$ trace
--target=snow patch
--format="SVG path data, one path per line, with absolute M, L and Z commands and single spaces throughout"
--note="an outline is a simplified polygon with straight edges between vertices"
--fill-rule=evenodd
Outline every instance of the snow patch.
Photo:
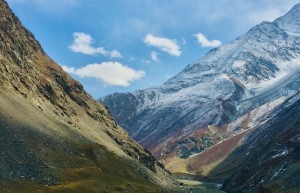
M 287 155 L 289 152 L 288 150 L 282 150 L 282 151 L 271 157 L 271 159 L 273 159 Z
M 240 68 L 244 67 L 245 61 L 243 61 L 237 60 L 239 61 L 234 61 L 234 63 L 232 65 L 233 68 Z
M 278 171 L 275 171 L 273 175 L 270 179 L 269 181 L 271 181 L 275 178 L 280 174 L 285 171 L 284 167 L 287 163 L 287 162 L 281 166 Z

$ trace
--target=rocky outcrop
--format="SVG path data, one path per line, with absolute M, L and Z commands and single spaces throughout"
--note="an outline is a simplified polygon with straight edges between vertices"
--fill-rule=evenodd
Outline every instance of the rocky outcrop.
M 176 183 L 162 166 L 151 154 L 136 143 L 113 119 L 106 108 L 97 102 L 88 94 L 84 91 L 83 86 L 68 75 L 50 58 L 46 54 L 34 37 L 21 23 L 17 17 L 13 14 L 4 0 L 0 0 L 0 138 L 1 150 L 0 167 L 1 171 L 0 178 L 0 192 L 33 192 L 37 191 L 48 192 L 111 192 L 115 191 L 146 192 L 163 192 L 167 189 L 176 189 Z

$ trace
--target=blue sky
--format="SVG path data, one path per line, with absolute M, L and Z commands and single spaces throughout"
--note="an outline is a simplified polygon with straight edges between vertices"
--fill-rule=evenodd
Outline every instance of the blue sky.
M 271 21 L 287 12 L 299 0 L 220 0 L 216 1 L 208 0 L 116 0 L 112 1 L 106 0 L 7 0 L 10 6 L 26 27 L 32 32 L 48 54 L 51 57 L 76 79 L 81 82 L 86 90 L 96 99 L 102 96 L 116 92 L 126 92 L 160 85 L 168 79 L 178 73 L 187 65 L 199 59 L 212 48 L 226 43 L 241 35 L 255 25 L 263 21 Z

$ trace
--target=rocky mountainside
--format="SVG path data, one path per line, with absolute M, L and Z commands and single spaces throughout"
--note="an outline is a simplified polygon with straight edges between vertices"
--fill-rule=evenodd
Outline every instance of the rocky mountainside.
M 287 99 L 281 105 L 277 107 L 266 117 L 264 122 L 252 131 L 240 134 L 211 147 L 203 153 L 199 154 L 187 159 L 175 160 L 172 167 L 179 166 L 187 169 L 180 176 L 187 178 L 206 180 L 223 184 L 222 189 L 229 193 L 279 193 L 283 192 L 294 193 L 300 192 L 299 176 L 300 168 L 300 128 L 299 124 L 300 116 L 300 92 L 299 92 Z M 191 175 L 192 172 L 201 174 L 206 176 L 195 175 Z
M 126 129 L 133 138 L 161 159 L 177 156 L 183 158 L 189 157 L 223 140 L 256 126 L 263 119 L 263 115 L 266 115 L 290 96 L 294 94 L 299 90 L 300 44 L 299 32 L 300 20 L 300 3 L 288 13 L 273 22 L 264 22 L 252 28 L 244 35 L 221 47 L 213 49 L 198 61 L 189 65 L 181 72 L 160 86 L 143 90 L 139 90 L 132 93 L 117 93 L 101 98 L 100 102 L 107 106 L 118 123 Z
M 279 107 L 275 109 L 271 119 L 252 133 L 239 148 L 238 148 L 212 172 L 215 175 L 221 174 L 221 172 L 229 168 L 235 168 L 230 171 L 232 174 L 223 187 L 228 193 L 247 192 L 251 193 L 256 191 L 263 192 L 295 192 L 293 193 L 300 192 L 300 178 L 299 174 L 300 170 L 300 94 L 299 92 L 287 100 Z M 239 160 L 239 162 L 233 161 L 235 160 Z
M 128 135 L 112 118 L 107 109 L 96 101 L 84 91 L 83 86 L 63 71 L 61 67 L 48 57 L 34 37 L 28 30 L 23 27 L 19 20 L 12 12 L 4 0 L 0 0 L 0 143 L 1 147 L 0 166 L 0 192 L 20 192 L 24 193 L 41 192 L 98 192 L 167 192 L 171 190 L 177 190 L 177 184 L 159 162 L 148 152 L 131 139 Z
M 272 22 L 264 22 L 250 29 L 247 33 L 223 46 L 213 49 L 198 61 L 189 65 L 181 72 L 160 86 L 130 93 L 117 93 L 101 98 L 100 102 L 107 106 L 117 122 L 127 130 L 130 135 L 162 161 L 169 170 L 184 178 L 193 178 L 210 180 L 224 184 L 223 189 L 229 192 L 274 192 L 277 186 L 279 192 L 287 191 L 294 192 L 299 192 L 299 181 L 297 174 L 299 165 L 297 139 L 299 131 L 297 125 L 299 116 L 296 112 L 298 107 L 297 97 L 300 89 L 300 4 L 297 4 L 285 15 Z

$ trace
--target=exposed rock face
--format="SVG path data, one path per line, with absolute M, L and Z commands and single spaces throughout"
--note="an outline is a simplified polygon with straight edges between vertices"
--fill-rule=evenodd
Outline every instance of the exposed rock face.
M 300 99 L 300 95 L 299 93 L 289 99 L 274 111 L 272 119 L 256 130 L 247 138 L 243 145 L 234 151 L 219 167 L 215 168 L 216 174 L 217 172 L 233 166 L 234 160 L 240 160 L 236 166 L 232 171 L 232 175 L 225 183 L 223 187 L 227 192 L 295 192 L 295 193 L 300 191 L 300 176 L 298 175 L 300 171 Z
M 125 128 L 133 138 L 137 140 L 164 162 L 165 166 L 173 172 L 179 174 L 191 175 L 195 178 L 216 181 L 224 184 L 223 189 L 229 192 L 295 192 L 299 192 L 299 116 L 300 64 L 300 3 L 285 15 L 272 22 L 264 22 L 254 27 L 245 34 L 226 45 L 213 49 L 197 62 L 189 65 L 180 73 L 158 87 L 123 94 L 117 93 L 101 98 L 100 102 L 106 105 L 119 124 Z
M 0 143 L 1 147 L 0 166 L 0 192 L 34 192 L 38 190 L 45 192 L 91 192 L 103 192 L 122 191 L 139 192 L 144 191 L 148 192 L 163 191 L 163 189 L 175 187 L 175 183 L 163 166 L 148 152 L 131 139 L 125 131 L 115 123 L 105 107 L 95 101 L 84 91 L 83 86 L 63 71 L 61 67 L 48 57 L 34 37 L 28 30 L 23 27 L 19 20 L 12 12 L 4 0 L 0 0 Z
M 197 62 L 189 65 L 181 72 L 159 87 L 121 94 L 117 93 L 101 98 L 100 102 L 107 106 L 117 122 L 127 130 L 131 136 L 156 156 L 162 159 L 175 156 L 186 158 L 200 152 L 223 139 L 227 139 L 236 134 L 256 126 L 260 120 L 286 99 L 296 93 L 300 88 L 299 82 L 300 78 L 299 70 L 300 66 L 300 39 L 298 35 L 299 31 L 299 3 L 289 13 L 273 22 L 264 22 L 254 27 L 245 34 L 226 45 L 213 49 Z M 252 119 L 246 118 L 251 111 L 260 111 L 260 117 L 251 114 Z M 210 132 L 209 126 L 220 128 L 215 132 Z M 242 116 L 244 121 L 241 121 Z

